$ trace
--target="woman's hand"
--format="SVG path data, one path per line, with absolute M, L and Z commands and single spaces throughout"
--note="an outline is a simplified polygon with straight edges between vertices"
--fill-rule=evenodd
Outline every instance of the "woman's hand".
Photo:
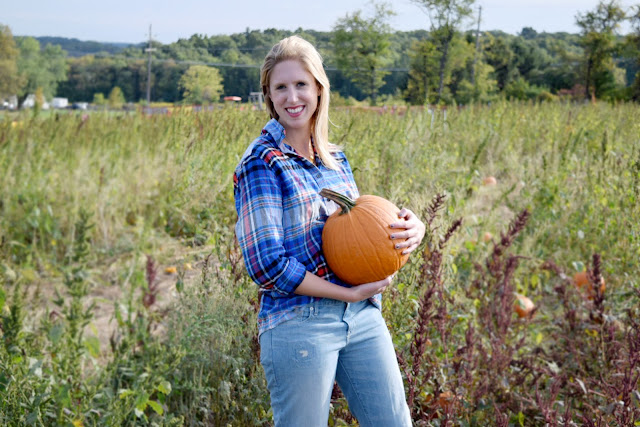
M 425 234 L 426 229 L 424 224 L 410 209 L 402 208 L 398 215 L 400 221 L 390 224 L 390 228 L 395 229 L 399 229 L 391 234 L 391 239 L 396 240 L 407 239 L 404 241 L 396 241 L 394 246 L 398 249 L 404 248 L 402 254 L 409 254 L 417 248 L 421 242 Z
M 345 302 L 353 303 L 361 301 L 369 298 L 379 293 L 382 293 L 391 282 L 394 277 L 395 273 L 380 281 L 372 282 L 355 286 L 348 288 L 351 294 L 349 300 Z

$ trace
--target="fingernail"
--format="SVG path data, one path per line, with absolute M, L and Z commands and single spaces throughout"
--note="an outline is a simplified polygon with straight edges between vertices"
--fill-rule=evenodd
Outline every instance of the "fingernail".
M 395 237 L 396 236 L 392 234 L 390 237 L 392 238 L 390 239 L 394 239 Z
M 399 248 L 399 244 L 395 245 L 395 248 L 398 249 Z

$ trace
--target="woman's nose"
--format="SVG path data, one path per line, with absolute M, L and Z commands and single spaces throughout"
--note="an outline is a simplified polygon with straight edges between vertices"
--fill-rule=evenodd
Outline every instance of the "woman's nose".
M 290 88 L 287 93 L 288 102 L 289 101 L 297 101 L 298 99 L 298 95 L 296 90 L 294 89 L 296 88 Z

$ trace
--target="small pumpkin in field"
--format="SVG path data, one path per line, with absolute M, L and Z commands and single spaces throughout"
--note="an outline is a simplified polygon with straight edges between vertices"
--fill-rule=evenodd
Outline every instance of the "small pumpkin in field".
M 483 179 L 483 185 L 488 186 L 492 186 L 497 184 L 497 181 L 495 177 L 493 176 L 488 176 L 484 178 Z
M 534 303 L 529 298 L 525 296 L 520 294 L 516 294 L 516 299 L 514 305 L 514 309 L 520 318 L 529 317 L 532 313 L 535 308 Z
M 397 222 L 399 209 L 392 203 L 384 198 L 372 195 L 362 195 L 355 201 L 344 195 L 325 188 L 320 191 L 320 195 L 336 202 L 342 208 L 332 214 L 327 220 L 322 233 L 324 255 L 331 270 L 342 280 L 352 285 L 357 285 L 382 280 L 399 270 L 406 262 L 409 256 L 402 254 L 403 249 L 396 249 L 395 244 L 401 240 L 391 240 L 390 235 L 395 231 L 388 226 L 393 222 Z
M 586 271 L 582 271 L 577 273 L 573 276 L 573 281 L 577 288 L 581 290 L 586 289 L 588 299 L 593 299 L 595 295 L 595 290 L 593 286 L 590 282 Z M 605 281 L 603 277 L 601 277 L 600 293 L 604 294 L 606 287 Z

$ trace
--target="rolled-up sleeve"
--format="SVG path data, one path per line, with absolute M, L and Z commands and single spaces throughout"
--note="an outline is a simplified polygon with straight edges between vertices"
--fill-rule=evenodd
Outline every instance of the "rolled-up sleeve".
M 282 195 L 280 185 L 275 173 L 264 159 L 254 156 L 248 156 L 236 170 L 234 180 L 234 192 L 236 209 L 238 216 L 235 230 L 247 270 L 251 278 L 265 291 L 269 290 L 285 296 L 292 294 L 305 277 L 306 269 L 295 257 L 287 256 L 284 245 Z

